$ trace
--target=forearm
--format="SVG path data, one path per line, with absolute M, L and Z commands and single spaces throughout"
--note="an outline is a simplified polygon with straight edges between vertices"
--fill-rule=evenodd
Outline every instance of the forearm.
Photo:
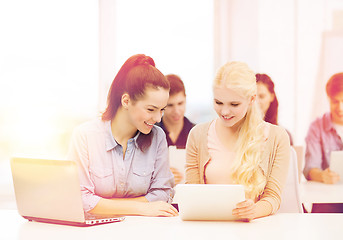
M 98 203 L 93 209 L 89 211 L 90 213 L 99 214 L 107 214 L 128 215 L 141 215 L 140 211 L 143 205 L 143 204 L 148 203 L 148 201 L 143 195 L 142 197 L 132 198 L 113 198 L 111 199 L 101 198 Z
M 271 215 L 272 211 L 272 204 L 267 201 L 261 200 L 257 202 L 256 201 L 256 205 L 255 212 L 256 210 L 255 218 L 258 218 L 267 216 Z
M 313 168 L 309 170 L 308 176 L 308 180 L 316 181 L 321 182 L 323 182 L 322 174 L 322 170 L 318 168 Z

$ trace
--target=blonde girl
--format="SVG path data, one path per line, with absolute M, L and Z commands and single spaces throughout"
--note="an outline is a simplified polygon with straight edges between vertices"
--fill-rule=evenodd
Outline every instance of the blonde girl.
M 230 62 L 221 67 L 218 71 L 213 83 L 214 109 L 219 117 L 210 122 L 196 125 L 191 131 L 187 143 L 186 183 L 199 184 L 244 184 L 246 195 L 246 200 L 238 204 L 232 213 L 240 219 L 247 221 L 275 213 L 279 208 L 281 200 L 281 192 L 287 176 L 290 154 L 290 144 L 287 132 L 282 128 L 263 121 L 263 117 L 256 101 L 257 88 L 255 74 L 244 62 Z

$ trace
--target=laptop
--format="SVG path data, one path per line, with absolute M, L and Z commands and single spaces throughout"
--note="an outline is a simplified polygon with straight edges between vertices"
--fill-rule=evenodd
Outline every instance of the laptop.
M 62 160 L 53 160 L 24 158 L 11 158 L 11 167 L 16 201 L 19 214 L 26 219 L 32 221 L 36 221 L 60 224 L 64 224 L 78 226 L 89 226 L 99 224 L 114 222 L 118 222 L 124 220 L 125 216 L 100 216 L 84 212 L 82 203 L 80 185 L 76 163 L 72 161 Z
M 339 183 L 343 183 L 343 151 L 332 151 L 330 157 L 330 170 L 335 172 L 339 174 L 340 178 Z
M 208 184 L 179 184 L 175 187 L 176 193 L 174 202 L 178 202 L 179 214 L 182 220 L 203 220 L 210 221 L 208 220 L 223 221 L 236 220 L 237 218 L 232 215 L 232 210 L 236 208 L 236 204 L 245 200 L 245 193 L 243 185 Z

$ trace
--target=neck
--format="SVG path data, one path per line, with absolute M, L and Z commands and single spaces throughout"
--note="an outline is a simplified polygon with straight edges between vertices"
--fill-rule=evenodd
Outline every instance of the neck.
M 226 127 L 220 123 L 219 123 L 217 128 L 219 132 L 220 131 L 230 136 L 237 136 L 241 125 L 242 124 L 238 123 L 235 125 L 231 127 Z
M 178 123 L 173 123 L 169 121 L 166 119 L 162 118 L 162 121 L 165 127 L 168 131 L 169 132 L 181 132 L 182 129 L 184 124 L 184 120 L 182 117 L 182 121 L 176 122 Z
M 224 146 L 231 151 L 235 151 L 236 147 L 236 143 L 238 139 L 239 134 L 239 130 L 241 125 L 240 123 L 237 123 L 235 126 L 229 127 L 224 126 L 218 119 L 216 123 L 215 129 L 218 137 Z
M 137 128 L 132 125 L 129 120 L 128 113 L 126 110 L 121 107 L 120 107 L 111 122 L 111 126 L 112 134 L 116 141 L 123 146 L 126 145 L 127 141 L 131 138 L 135 136 L 137 131 Z

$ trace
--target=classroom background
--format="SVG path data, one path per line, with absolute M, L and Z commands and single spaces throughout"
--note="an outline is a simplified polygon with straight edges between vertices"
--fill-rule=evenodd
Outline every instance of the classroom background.
M 343 72 L 343 0 L 186 0 L 144 0 L 34 0 L 28 1 L 22 0 L 10 1 L 0 0 L 0 7 L 0 204 L 15 206 L 9 160 L 11 156 L 29 156 L 58 159 L 65 158 L 72 129 L 80 123 L 99 116 L 105 107 L 108 88 L 119 68 L 127 58 L 134 54 L 141 53 L 151 56 L 163 74 L 175 73 L 181 77 L 185 84 L 187 96 L 187 117 L 197 124 L 216 117 L 212 107 L 212 97 L 211 84 L 217 68 L 228 61 L 244 61 L 257 73 L 266 73 L 273 79 L 279 103 L 279 124 L 291 132 L 295 145 L 304 145 L 304 140 L 310 123 L 317 117 L 329 110 L 325 89 L 325 83 L 333 73 Z

